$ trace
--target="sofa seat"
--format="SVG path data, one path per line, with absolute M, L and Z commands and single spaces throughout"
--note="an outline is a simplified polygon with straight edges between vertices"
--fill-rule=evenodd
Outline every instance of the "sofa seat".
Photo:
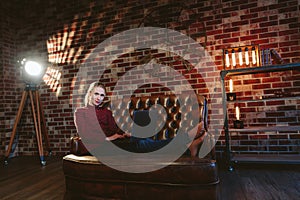
M 165 167 L 155 171 L 144 173 L 128 173 L 116 170 L 103 164 L 93 156 L 77 156 L 73 154 L 69 154 L 63 158 L 63 170 L 65 175 L 66 189 L 65 199 L 131 199 L 129 200 L 140 199 L 203 199 L 207 200 L 212 199 L 219 199 L 219 193 L 218 184 L 219 182 L 216 164 L 214 160 L 201 158 L 182 157 Z

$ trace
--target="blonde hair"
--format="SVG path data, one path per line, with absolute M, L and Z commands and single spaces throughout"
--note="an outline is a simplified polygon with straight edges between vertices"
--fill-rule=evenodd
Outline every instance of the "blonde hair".
M 89 87 L 85 96 L 84 103 L 85 106 L 92 105 L 94 105 L 91 102 L 91 98 L 93 89 L 97 87 L 100 87 L 104 89 L 104 90 L 106 94 L 106 89 L 104 85 L 98 82 L 94 82 L 92 83 L 91 83 Z

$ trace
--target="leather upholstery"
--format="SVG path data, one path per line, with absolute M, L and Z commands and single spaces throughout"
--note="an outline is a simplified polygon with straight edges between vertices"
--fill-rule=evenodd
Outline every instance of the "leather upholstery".
M 188 95 L 181 99 L 173 95 L 161 95 L 159 96 L 155 96 L 133 97 L 128 103 L 126 99 L 118 100 L 113 100 L 111 103 L 111 108 L 115 119 L 120 128 L 126 132 L 131 128 L 132 124 L 128 123 L 129 119 L 133 117 L 133 110 L 148 110 L 152 106 L 158 104 L 162 106 L 166 112 L 167 117 L 164 121 L 163 117 L 157 120 L 157 127 L 161 123 L 165 122 L 163 127 L 155 137 L 154 139 L 163 139 L 175 137 L 179 128 L 186 128 L 197 125 L 199 121 L 203 121 L 205 130 L 207 127 L 207 101 L 205 97 L 200 95 L 196 95 L 197 101 L 192 102 L 192 97 Z M 200 109 L 196 112 L 195 108 Z M 198 114 L 201 116 L 194 116 Z M 185 132 L 188 130 L 182 130 Z
M 158 199 L 161 200 L 183 200 L 181 199 L 190 200 L 198 199 L 213 200 L 220 199 L 219 192 L 219 181 L 216 164 L 214 160 L 186 157 L 182 157 L 173 163 L 166 167 L 156 171 L 145 173 L 129 173 L 118 171 L 106 166 L 100 162 L 93 156 L 76 156 L 71 154 L 65 157 L 63 161 L 63 168 L 65 176 L 66 189 L 65 200 L 82 199 L 109 199 L 148 200 Z

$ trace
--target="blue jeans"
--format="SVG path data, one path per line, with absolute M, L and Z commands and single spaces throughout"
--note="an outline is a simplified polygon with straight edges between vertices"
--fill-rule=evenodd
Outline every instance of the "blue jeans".
M 169 143 L 172 139 L 173 138 L 171 138 L 164 140 L 154 140 L 150 138 L 145 138 L 129 137 L 131 138 L 117 139 L 112 141 L 114 144 L 123 149 L 131 152 L 140 153 L 145 153 L 155 151 L 163 147 Z

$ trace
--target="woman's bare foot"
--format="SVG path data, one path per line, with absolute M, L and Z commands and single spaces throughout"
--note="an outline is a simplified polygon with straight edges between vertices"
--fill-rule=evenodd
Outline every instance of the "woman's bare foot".
M 201 136 L 195 139 L 190 143 L 189 148 L 191 155 L 191 157 L 196 157 L 198 154 L 200 146 L 203 142 L 204 139 L 207 134 L 207 132 L 204 132 Z
M 190 139 L 195 139 L 202 135 L 204 130 L 203 127 L 203 122 L 199 122 L 201 123 L 197 123 L 199 124 L 193 128 L 192 129 L 188 131 L 188 135 Z
M 204 139 L 207 134 L 207 133 L 203 128 L 203 122 L 200 122 L 200 123 L 188 132 L 189 137 L 194 139 L 193 140 L 193 141 L 187 145 L 190 151 L 191 155 L 191 157 L 196 157 L 198 153 L 200 146 L 202 143 Z

